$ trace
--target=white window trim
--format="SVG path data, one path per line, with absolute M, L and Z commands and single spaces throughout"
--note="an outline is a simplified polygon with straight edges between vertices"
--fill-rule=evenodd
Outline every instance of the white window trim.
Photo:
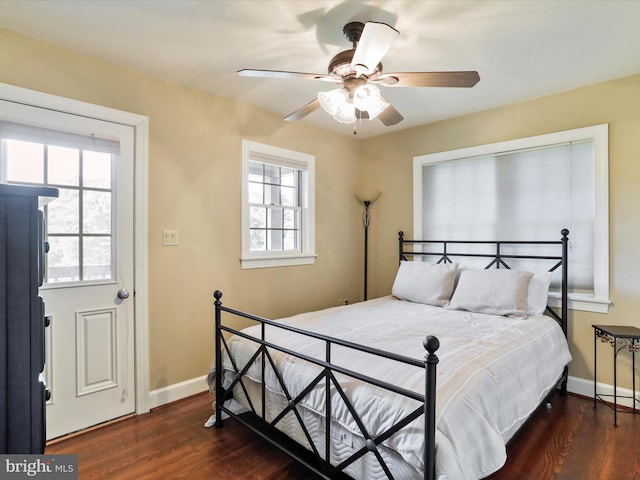
M 242 255 L 240 259 L 243 269 L 306 265 L 314 264 L 316 259 L 315 248 L 315 156 L 246 140 L 242 140 Z M 279 252 L 254 252 L 250 251 L 249 237 L 248 180 L 250 160 L 266 161 L 265 158 L 273 158 L 275 163 L 283 165 L 289 165 L 306 171 L 306 182 L 301 186 L 303 201 L 301 207 L 301 251 L 293 253 Z
M 423 181 L 422 177 L 423 167 L 427 165 L 476 156 L 502 154 L 507 152 L 562 143 L 588 140 L 594 143 L 594 187 L 595 191 L 594 246 L 594 289 L 595 293 L 593 297 L 569 293 L 569 308 L 600 313 L 608 313 L 610 302 L 609 261 L 609 159 L 608 124 L 598 125 L 542 135 L 424 155 L 413 157 L 413 210 L 414 214 L 413 229 L 416 239 L 422 236 L 423 227 L 422 218 Z M 550 306 L 559 306 L 559 297 L 550 293 Z

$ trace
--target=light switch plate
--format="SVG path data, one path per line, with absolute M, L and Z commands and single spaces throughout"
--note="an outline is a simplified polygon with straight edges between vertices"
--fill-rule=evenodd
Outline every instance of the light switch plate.
M 176 230 L 163 230 L 163 245 L 166 246 L 177 246 L 179 242 L 178 235 L 178 231 Z

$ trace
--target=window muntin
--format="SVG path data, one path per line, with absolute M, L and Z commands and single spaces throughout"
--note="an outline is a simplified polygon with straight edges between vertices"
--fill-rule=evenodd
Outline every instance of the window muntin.
M 310 264 L 315 261 L 314 244 L 314 172 L 315 160 L 312 156 L 288 150 L 243 140 L 243 246 L 241 259 L 243 268 L 255 268 L 275 266 Z
M 105 281 L 114 279 L 113 234 L 112 210 L 113 202 L 112 173 L 113 154 L 109 153 L 8 138 L 2 138 L 2 161 L 3 181 L 12 184 L 53 187 L 59 189 L 59 198 L 44 207 L 47 224 L 47 240 L 51 247 L 46 259 L 45 285 L 87 281 Z
M 569 270 L 570 276 L 570 308 L 606 313 L 609 303 L 608 186 L 608 130 L 606 124 L 546 135 L 421 156 L 414 158 L 414 233 L 416 237 L 433 238 L 437 237 L 463 239 L 545 240 L 558 237 L 561 228 L 566 227 L 570 230 Z

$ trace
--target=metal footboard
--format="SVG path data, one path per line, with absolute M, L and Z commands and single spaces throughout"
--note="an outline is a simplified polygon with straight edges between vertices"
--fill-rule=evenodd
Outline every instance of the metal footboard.
M 216 426 L 222 426 L 222 413 L 227 413 L 312 470 L 322 478 L 331 479 L 339 477 L 347 467 L 368 453 L 374 455 L 389 479 L 395 479 L 379 450 L 379 446 L 387 439 L 424 414 L 425 435 L 424 452 L 425 480 L 435 480 L 435 424 L 437 351 L 439 344 L 437 337 L 429 336 L 424 339 L 426 354 L 423 361 L 297 328 L 226 307 L 222 305 L 222 291 L 214 291 L 216 356 Z M 384 432 L 373 435 L 367 429 L 335 375 L 342 374 L 420 402 L 417 407 Z M 332 352 L 336 346 L 352 349 L 415 367 L 423 368 L 425 372 L 425 391 L 423 395 L 371 377 L 332 362 Z M 336 466 L 332 463 L 330 446 L 332 426 L 331 411 L 331 400 L 332 390 L 339 395 L 358 426 L 366 444 Z M 265 409 L 265 385 L 261 385 L 262 407 L 259 412 L 252 403 L 243 379 L 252 364 L 260 359 L 263 379 L 266 365 L 271 366 L 288 405 L 271 421 L 267 421 Z M 318 451 L 302 418 L 296 407 L 314 387 L 324 384 L 325 432 L 325 452 Z M 294 396 L 288 389 L 271 355 L 271 351 L 279 351 L 321 367 L 320 373 L 315 376 L 302 391 Z M 325 359 L 310 357 L 265 340 L 266 326 L 290 331 L 325 342 Z M 274 428 L 290 412 L 294 414 L 311 448 L 313 456 L 311 460 L 296 447 L 280 440 Z M 245 365 L 238 365 L 231 354 L 224 333 L 241 336 L 257 344 L 258 348 Z M 232 397 L 235 386 L 242 389 L 247 399 L 251 414 L 260 421 L 248 421 L 241 415 L 237 415 L 223 404 Z M 222 319 L 223 312 L 257 322 L 260 326 L 260 337 L 252 336 L 223 324 Z M 222 363 L 223 351 L 227 354 L 234 372 L 231 384 L 224 388 Z

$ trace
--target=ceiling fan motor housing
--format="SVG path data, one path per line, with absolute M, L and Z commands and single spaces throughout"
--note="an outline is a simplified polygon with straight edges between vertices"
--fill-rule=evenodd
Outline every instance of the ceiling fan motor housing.
M 329 64 L 328 73 L 339 78 L 343 78 L 349 75 L 356 75 L 357 72 L 355 72 L 351 64 L 355 50 L 355 48 L 349 50 L 341 51 L 332 58 Z M 382 71 L 382 63 L 379 63 L 373 71 L 368 73 L 367 77 L 372 77 L 381 73 Z

